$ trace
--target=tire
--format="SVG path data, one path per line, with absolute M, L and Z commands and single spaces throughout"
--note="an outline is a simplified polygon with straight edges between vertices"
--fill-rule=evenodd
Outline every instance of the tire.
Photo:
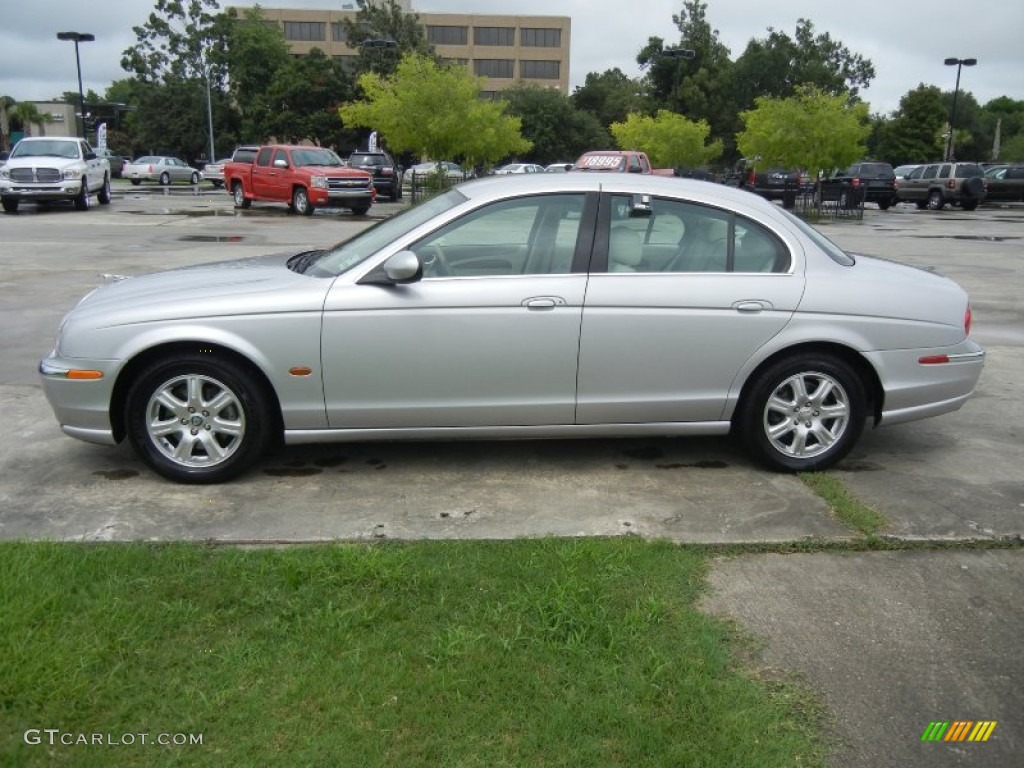
M 964 211 L 972 211 L 976 210 L 980 202 L 976 200 L 965 200 L 961 202 L 961 206 Z
M 0 202 L 5 213 L 10 213 L 12 214 L 17 212 L 19 207 L 19 199 L 4 199 Z
M 927 199 L 927 208 L 931 210 L 942 210 L 945 205 L 945 201 L 940 190 L 931 190 Z
M 192 172 L 190 179 L 190 184 L 194 186 L 198 185 L 200 181 L 200 176 L 198 172 Z
M 966 179 L 963 183 L 962 188 L 963 194 L 968 197 L 980 200 L 984 194 L 985 190 L 985 185 L 983 179 L 977 176 Z
M 235 182 L 232 186 L 232 195 L 235 208 L 248 209 L 251 205 L 251 201 L 245 197 L 243 185 L 239 182 Z
M 315 210 L 309 200 L 308 193 L 306 189 L 302 187 L 296 187 L 293 193 L 291 209 L 297 214 L 307 216 L 311 216 Z
M 79 192 L 73 200 L 75 209 L 79 211 L 85 211 L 89 209 L 91 201 L 88 188 L 88 180 L 83 176 L 81 183 L 81 188 Z
M 389 195 L 389 200 L 392 202 L 397 202 L 400 197 L 400 186 L 394 183 L 393 182 Z
M 925 210 L 928 206 L 928 200 L 920 200 L 915 202 L 916 207 L 920 210 Z
M 109 177 L 105 177 L 103 184 L 97 195 L 98 202 L 102 205 L 108 205 L 111 201 L 111 187 Z
M 790 471 L 818 471 L 833 465 L 844 457 L 855 444 L 863 430 L 866 417 L 866 397 L 863 383 L 857 373 L 845 362 L 828 354 L 804 353 L 775 363 L 760 373 L 747 392 L 740 407 L 738 425 L 741 436 L 754 456 L 772 469 Z
M 133 186 L 138 186 L 142 183 L 140 179 L 131 179 L 130 181 Z
M 893 201 L 887 200 L 879 200 L 877 204 L 879 209 L 883 211 L 887 211 L 890 207 Z
M 171 181 L 169 174 L 167 172 L 163 172 L 159 178 L 159 184 L 162 186 L 166 186 L 170 185 Z
M 258 460 L 271 442 L 270 425 L 275 423 L 265 392 L 252 384 L 253 374 L 235 362 L 208 354 L 186 354 L 159 361 L 147 368 L 131 386 L 125 404 L 124 420 L 130 442 L 142 460 L 160 475 L 177 482 L 199 484 L 220 482 L 233 478 L 249 468 Z
M 351 210 L 353 214 L 359 216 L 366 215 L 370 208 L 370 205 L 362 205 L 360 206 L 352 207 Z

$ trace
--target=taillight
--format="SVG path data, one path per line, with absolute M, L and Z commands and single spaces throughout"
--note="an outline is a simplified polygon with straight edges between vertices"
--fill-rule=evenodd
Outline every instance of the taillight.
M 955 189 L 956 185 L 956 180 L 954 179 L 949 179 L 946 183 L 946 187 L 951 190 Z
M 858 178 L 852 178 L 851 183 L 852 187 L 856 188 L 860 186 L 861 180 Z
M 969 304 L 965 311 L 964 321 L 965 333 L 969 335 L 971 330 L 972 322 L 972 312 Z
M 154 172 L 154 168 L 151 164 L 150 166 L 149 164 L 147 173 L 152 173 Z

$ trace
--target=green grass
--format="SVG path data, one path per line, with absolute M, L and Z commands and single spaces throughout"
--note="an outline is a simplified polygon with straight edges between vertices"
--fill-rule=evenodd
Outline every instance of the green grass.
M 850 528 L 869 537 L 875 536 L 889 522 L 886 518 L 872 508 L 858 501 L 836 477 L 824 472 L 798 474 L 801 481 L 828 503 L 834 516 Z
M 823 764 L 821 709 L 793 684 L 752 680 L 739 665 L 747 643 L 729 625 L 696 610 L 708 556 L 663 542 L 623 539 L 344 544 L 278 549 L 239 549 L 197 545 L 5 543 L 0 552 L 0 764 L 24 766 L 422 766 L 484 767 L 515 766 L 786 766 Z M 69 734 L 202 733 L 202 746 L 54 746 L 25 744 L 22 734 L 28 729 L 58 728 Z

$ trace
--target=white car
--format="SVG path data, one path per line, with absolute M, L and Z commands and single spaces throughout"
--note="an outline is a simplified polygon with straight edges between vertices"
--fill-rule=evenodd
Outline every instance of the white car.
M 72 201 L 78 210 L 88 210 L 93 193 L 101 204 L 109 204 L 111 199 L 110 180 L 111 174 L 109 162 L 104 158 L 98 157 L 94 150 L 85 140 L 74 137 L 27 137 L 20 140 L 11 153 L 6 163 L 0 170 L 0 198 L 4 212 L 16 213 L 21 202 L 41 202 Z
M 541 173 L 545 172 L 545 168 L 539 165 L 527 163 L 512 163 L 501 167 L 494 171 L 494 175 L 508 175 L 534 173 Z

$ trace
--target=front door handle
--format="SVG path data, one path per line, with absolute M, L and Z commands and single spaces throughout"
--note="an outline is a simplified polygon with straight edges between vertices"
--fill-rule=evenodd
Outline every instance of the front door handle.
M 548 310 L 553 309 L 558 306 L 564 306 L 566 303 L 562 297 L 552 296 L 544 296 L 540 297 L 533 297 L 522 301 L 521 305 L 532 310 Z
M 761 312 L 772 307 L 771 302 L 760 300 L 747 300 L 734 303 L 733 306 L 739 313 L 752 314 Z

